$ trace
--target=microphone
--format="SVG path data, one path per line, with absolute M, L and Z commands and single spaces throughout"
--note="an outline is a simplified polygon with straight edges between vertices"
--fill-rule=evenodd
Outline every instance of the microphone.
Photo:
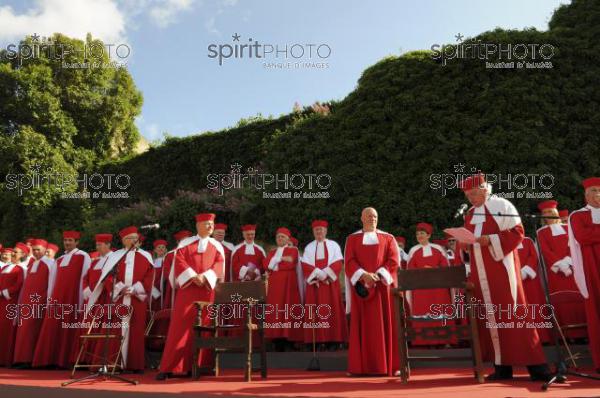
M 456 212 L 454 216 L 455 219 L 463 215 L 466 210 L 468 209 L 468 205 L 464 203 L 463 203 Z
M 160 227 L 161 226 L 157 223 L 153 224 L 150 224 L 141 226 L 140 229 L 144 230 L 148 230 L 159 229 Z

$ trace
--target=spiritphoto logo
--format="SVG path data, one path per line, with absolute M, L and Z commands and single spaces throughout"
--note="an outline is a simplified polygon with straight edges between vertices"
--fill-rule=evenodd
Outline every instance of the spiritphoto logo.
M 484 61 L 487 69 L 551 69 L 553 66 L 551 60 L 555 54 L 555 47 L 549 43 L 485 43 L 478 39 L 468 39 L 463 41 L 464 36 L 460 33 L 454 36 L 458 44 L 445 45 L 435 44 L 431 45 L 432 59 L 439 62 L 445 67 L 450 60 L 478 59 Z
M 212 43 L 207 46 L 208 58 L 217 60 L 220 67 L 228 60 L 256 60 L 260 61 L 264 69 L 326 69 L 330 67 L 328 61 L 332 53 L 332 49 L 328 44 L 322 43 L 287 43 L 281 44 L 263 43 L 250 37 L 244 38 L 235 32 L 230 43 Z
M 20 66 L 26 61 L 30 60 L 43 58 L 51 60 L 61 61 L 62 68 L 67 69 L 119 68 L 127 65 L 127 61 L 132 53 L 131 47 L 125 43 L 103 43 L 96 41 L 89 43 L 83 41 L 83 47 L 74 46 L 69 43 L 57 42 L 51 37 L 40 36 L 36 33 L 30 36 L 31 42 L 14 43 L 8 44 L 4 50 L 6 59 L 11 60 L 16 60 Z M 67 60 L 71 55 L 75 55 L 84 59 L 84 62 L 68 62 Z
M 492 173 L 484 173 L 486 180 L 493 188 L 493 193 L 497 196 L 509 199 L 519 198 L 536 199 L 550 199 L 554 195 L 549 191 L 555 184 L 555 177 L 550 173 L 536 174 L 538 173 L 500 173 L 496 174 Z M 446 196 L 449 190 L 460 189 L 460 183 L 465 179 L 480 174 L 480 169 L 473 167 L 468 168 L 463 162 L 453 165 L 453 173 L 432 173 L 429 177 L 430 188 L 436 191 L 440 191 L 442 196 Z
M 29 173 L 8 173 L 5 178 L 5 188 L 12 191 L 16 191 L 19 196 L 23 195 L 24 191 L 46 187 L 54 188 L 61 192 L 61 198 L 66 199 L 108 199 L 129 198 L 127 190 L 131 184 L 131 179 L 129 175 L 125 174 L 87 173 L 76 175 L 55 170 L 51 166 L 43 170 L 39 164 L 35 164 Z M 72 192 L 68 189 L 75 186 L 79 187 L 80 191 Z
M 262 191 L 262 198 L 281 199 L 299 198 L 308 199 L 330 198 L 327 189 L 331 186 L 332 178 L 329 174 L 283 173 L 260 173 L 258 168 L 251 167 L 247 168 L 246 172 L 242 172 L 242 165 L 237 163 L 231 165 L 230 173 L 212 173 L 207 175 L 207 188 L 214 191 L 221 195 L 226 191 L 233 189 L 251 188 Z

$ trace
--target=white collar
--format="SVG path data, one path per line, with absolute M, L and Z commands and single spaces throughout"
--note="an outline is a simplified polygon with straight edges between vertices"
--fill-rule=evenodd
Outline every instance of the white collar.
M 363 231 L 363 235 L 362 244 L 365 245 L 377 245 L 379 242 L 377 234 L 377 231 L 371 231 L 367 232 Z
M 585 206 L 590 210 L 592 218 L 592 222 L 595 224 L 600 224 L 600 208 L 597 208 L 592 206 L 588 204 L 588 205 Z

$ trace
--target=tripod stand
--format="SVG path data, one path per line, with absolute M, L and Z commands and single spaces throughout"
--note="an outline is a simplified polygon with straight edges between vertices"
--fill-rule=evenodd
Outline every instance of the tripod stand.
M 102 363 L 101 367 L 95 372 L 81 378 L 70 380 L 60 384 L 64 387 L 76 383 L 84 381 L 102 378 L 102 380 L 114 379 L 122 381 L 136 386 L 139 382 L 135 380 L 131 380 L 115 373 L 116 363 L 112 365 L 113 371 L 109 370 L 110 366 L 108 358 L 109 356 L 109 342 L 112 337 L 110 333 L 109 327 L 106 327 L 103 339 L 104 345 Z M 106 274 L 104 278 L 97 282 L 99 285 L 104 283 L 109 276 L 111 276 L 112 283 L 114 284 L 117 274 L 118 264 L 125 259 L 128 253 L 136 250 L 137 238 L 135 241 L 115 263 L 110 272 Z M 111 288 L 111 303 L 113 303 L 115 298 L 115 293 L 114 288 Z M 117 362 L 119 360 L 122 348 L 122 342 L 119 347 L 119 352 L 117 355 Z M 106 267 L 106 260 L 104 265 Z
M 575 371 L 570 369 L 560 347 L 560 340 L 562 339 L 563 343 L 569 354 L 569 358 L 574 364 L 573 355 L 570 350 L 567 342 L 553 310 L 552 311 L 553 336 L 556 359 L 556 371 L 552 378 L 541 386 L 542 391 L 547 391 L 550 386 L 556 383 L 563 384 L 567 379 L 567 375 L 596 380 L 600 380 L 600 378 L 592 375 Z M 558 219 L 561 217 L 551 216 L 526 215 L 527 219 L 531 220 L 531 224 L 536 232 L 536 238 L 534 242 L 535 247 L 538 253 L 539 263 L 541 269 L 543 286 L 546 303 L 552 306 L 550 298 L 550 291 L 548 283 L 548 276 L 545 261 L 539 246 L 539 242 L 538 229 L 535 220 L 538 219 L 542 220 L 547 219 Z

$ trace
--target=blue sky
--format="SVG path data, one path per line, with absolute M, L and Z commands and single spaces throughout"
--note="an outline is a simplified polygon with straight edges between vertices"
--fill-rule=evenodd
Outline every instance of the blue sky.
M 0 0 L 0 42 L 3 46 L 27 34 L 37 33 L 43 35 L 56 31 L 82 38 L 88 31 L 107 42 L 128 44 L 133 50 L 126 64 L 144 97 L 142 115 L 136 123 L 147 140 L 161 139 L 164 131 L 177 137 L 222 129 L 236 124 L 239 119 L 259 114 L 275 116 L 290 112 L 296 102 L 307 106 L 317 101 L 340 100 L 353 90 L 363 70 L 384 57 L 418 49 L 429 49 L 433 43 L 454 43 L 457 32 L 468 37 L 497 27 L 515 29 L 530 27 L 545 30 L 553 10 L 567 0 L 506 0 L 498 1 L 464 0 L 380 0 L 374 1 L 344 0 L 316 1 L 254 0 L 59 0 L 9 1 Z M 323 55 L 329 47 L 331 54 L 324 59 L 303 57 L 300 61 L 325 63 L 327 67 L 267 68 L 258 59 L 225 59 L 222 65 L 208 56 L 208 45 L 237 44 L 232 37 L 238 33 L 241 45 L 249 39 L 281 48 L 296 44 L 295 50 L 309 51 L 309 44 L 322 45 Z M 268 62 L 285 62 L 296 60 L 270 57 Z

